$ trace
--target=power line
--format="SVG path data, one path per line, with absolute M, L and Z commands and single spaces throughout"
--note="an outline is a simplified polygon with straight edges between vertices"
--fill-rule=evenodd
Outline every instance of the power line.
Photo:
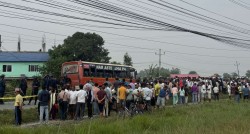
M 19 13 L 18 14 L 26 15 L 27 16 L 15 15 L 18 13 L 16 12 L 4 10 L 0 10 L 0 11 L 4 11 L 6 12 L 1 12 L 5 15 L 0 15 L 0 16 L 10 18 L 14 18 L 28 20 L 39 21 L 43 22 L 47 22 L 51 23 L 56 24 L 67 26 L 71 26 L 69 27 L 76 26 L 80 26 L 100 28 L 118 29 L 129 30 L 144 30 L 142 29 L 123 28 L 120 28 L 108 26 L 102 26 L 86 24 L 72 22 L 68 21 L 64 21 L 56 19 L 55 19 L 44 17 L 32 15 Z M 5 14 L 8 14 L 12 16 L 8 16 Z M 10 14 L 12 13 L 17 13 L 15 14 Z M 51 20 L 55 20 L 56 21 L 51 21 Z M 39 18 L 34 18 L 37 17 Z M 46 19 L 48 20 L 43 20 Z M 31 16 L 33 17 L 30 17 Z M 44 19 L 41 19 L 42 18 Z
M 235 57 L 220 55 L 208 55 L 202 54 L 188 53 L 174 51 L 164 50 L 163 51 L 171 53 L 181 54 L 186 55 L 196 56 L 209 57 L 224 58 L 250 58 L 248 57 Z M 141 49 L 141 47 L 138 47 L 129 45 L 125 45 L 114 43 L 107 42 L 107 44 L 112 44 L 120 46 L 128 47 L 133 48 L 137 48 Z M 150 50 L 152 50 L 152 48 L 148 48 L 144 47 L 143 49 Z
M 129 2 L 128 2 L 125 0 L 117 0 L 119 1 L 126 4 L 136 7 L 136 9 L 134 9 L 127 7 L 125 8 L 128 8 L 132 10 L 138 11 L 143 13 L 146 14 L 152 15 L 160 18 L 164 18 L 164 19 L 173 21 L 181 24 L 185 24 L 189 26 L 201 28 L 199 29 L 205 29 L 211 31 L 215 31 L 220 33 L 224 35 L 226 34 L 228 35 L 232 35 L 234 36 L 239 34 L 224 31 L 211 27 L 204 25 L 198 24 L 200 23 L 193 22 L 180 18 L 165 13 L 159 12 L 159 11 L 147 8 L 140 5 Z M 144 12 L 143 11 L 139 11 L 138 8 L 143 9 L 147 11 L 150 11 L 150 13 Z M 157 13 L 157 15 L 153 15 L 152 13 Z M 177 19 L 176 20 L 168 19 L 171 18 Z M 170 18 L 165 18 L 165 16 L 167 16 Z M 181 20 L 182 21 L 175 21 L 177 20 Z M 191 24 L 189 24 L 185 23 L 187 22 Z M 145 3 L 143 2 L 139 1 L 142 3 Z M 140 0 L 135 0 L 138 1 Z M 157 16 L 160 15 L 162 16 Z M 223 32 L 225 33 L 222 33 Z
M 189 32 L 195 34 L 196 34 L 207 37 L 212 39 L 229 44 L 240 47 L 248 48 L 249 46 L 250 45 L 244 42 L 239 42 L 245 40 L 233 38 L 220 36 L 216 35 L 209 34 L 203 33 L 197 31 L 193 31 L 185 29 L 166 23 L 152 19 L 147 17 L 132 13 L 132 15 L 139 17 L 138 19 L 146 21 L 150 21 L 151 23 L 155 23 L 159 25 L 168 26 L 168 27 L 173 28 L 177 30 L 181 30 L 185 32 Z M 7 5 L 3 5 L 4 6 L 12 8 L 16 8 L 22 10 L 29 10 L 33 11 L 34 10 L 39 13 L 41 12 L 45 13 L 43 12 L 45 11 L 32 8 L 25 7 L 23 6 L 19 7 L 15 7 L 8 5 L 9 4 L 8 2 Z M 53 14 L 53 12 L 45 12 L 46 14 L 53 15 L 58 15 L 62 17 L 68 17 L 72 18 L 72 16 L 64 15 L 56 13 Z M 73 17 L 73 19 L 82 19 L 78 17 L 77 17 Z M 18 5 L 10 4 L 16 6 Z M 86 20 L 85 18 L 84 20 Z
M 247 5 L 250 5 L 250 4 L 242 0 L 237 0 Z
M 0 32 L 2 32 L 7 33 L 12 35 L 13 34 L 25 36 L 28 36 L 29 38 L 33 37 L 31 38 L 37 38 L 41 39 L 42 35 L 41 37 L 27 34 L 19 33 L 12 32 L 4 30 L 0 30 Z M 50 40 L 52 40 L 51 38 Z M 5 36 L 5 35 L 4 34 L 4 36 Z M 16 38 L 16 37 L 15 36 L 15 38 Z M 54 40 L 54 39 L 53 38 L 53 40 Z
M 229 44 L 240 47 L 245 47 L 245 49 L 248 45 L 247 43 L 236 41 L 235 39 L 216 35 L 209 34 L 203 33 L 196 31 L 194 31 L 180 27 L 166 23 L 165 23 L 161 21 L 157 21 L 157 24 L 164 24 L 168 26 L 168 27 L 172 27 L 179 30 L 184 32 L 188 32 L 199 35 L 207 37 L 215 40 Z M 110 12 L 110 10 L 108 9 L 103 9 L 102 6 L 106 6 L 107 5 L 112 8 L 113 8 L 117 11 L 121 11 L 119 13 L 122 11 L 126 11 L 126 13 L 132 13 L 129 11 L 124 9 L 120 9 L 116 6 L 108 4 L 104 2 L 100 2 L 99 0 L 95 1 L 87 1 L 95 4 L 92 4 L 82 1 L 69 0 L 67 1 L 72 1 L 79 4 L 88 5 L 95 8 L 99 9 L 102 8 L 101 10 L 107 11 Z M 145 18 L 145 16 L 142 16 L 137 14 L 133 14 L 135 17 L 136 15 L 138 19 L 144 20 L 143 17 Z M 149 22 L 155 23 L 156 21 L 156 20 L 149 18 L 146 17 L 146 18 L 148 22 L 148 19 L 153 20 Z M 96 4 L 101 4 L 101 6 L 96 6 Z M 111 12 L 113 12 L 112 10 Z
M 162 2 L 162 3 L 152 0 L 147 0 L 149 1 L 164 7 L 180 12 L 184 14 L 186 14 L 192 16 L 193 16 L 200 19 L 205 20 L 212 23 L 225 28 L 236 31 L 241 33 L 248 34 L 249 34 L 250 31 L 240 27 L 235 26 L 226 22 L 221 21 L 201 14 L 184 8 L 170 3 L 162 0 L 158 0 Z M 172 5 L 174 7 L 171 7 Z M 213 20 L 215 22 L 212 22 Z M 170 4 L 171 6 L 169 6 Z M 174 8 L 175 7 L 177 8 Z
M 48 1 L 50 2 L 47 2 L 44 0 L 43 1 L 39 0 L 34 0 L 40 2 L 38 3 L 32 2 L 27 0 L 23 0 L 21 1 L 25 1 L 27 2 L 36 4 L 43 5 L 47 7 L 52 7 L 58 9 L 62 9 L 67 11 L 79 13 L 88 15 L 96 17 L 100 17 L 105 19 L 112 20 L 134 24 L 138 25 L 138 24 L 139 23 L 134 23 L 139 21 L 135 20 L 132 20 L 127 18 L 123 18 L 120 16 L 115 16 L 110 14 L 106 14 L 102 12 L 99 12 L 84 8 L 82 8 L 68 4 L 66 4 L 64 3 L 51 0 Z M 102 16 L 99 14 L 102 14 L 106 16 Z M 114 18 L 109 18 L 112 16 Z M 88 11 L 90 12 L 86 12 L 86 10 Z M 119 20 L 116 18 L 120 18 Z M 143 24 L 139 24 L 140 25 L 142 25 Z M 144 26 L 146 26 L 145 24 Z M 124 20 L 121 20 L 122 19 Z
M 179 0 L 184 3 L 192 6 L 197 8 L 208 12 L 219 16 L 227 19 L 232 21 L 240 23 L 245 25 L 250 26 L 250 24 L 243 22 L 240 21 L 226 16 L 220 14 L 206 9 L 199 6 L 193 4 L 184 0 Z
M 228 41 L 226 42 L 233 43 L 235 42 Z M 196 48 L 198 48 L 197 45 Z M 172 44 L 175 45 L 177 44 Z M 190 47 L 189 45 L 188 47 Z M 207 49 L 207 48 L 206 47 L 206 49 Z
M 212 48 L 202 47 L 194 46 L 182 45 L 173 43 L 165 42 L 150 40 L 147 41 L 150 41 L 152 42 L 165 43 L 163 44 L 168 43 L 174 45 L 184 46 L 191 47 L 199 48 L 210 49 L 216 50 L 231 51 L 247 51 L 245 50 L 234 50 L 220 49 Z M 1 25 L 12 27 L 17 28 L 28 30 L 29 30 L 37 32 L 46 33 L 54 35 L 63 36 L 68 36 L 66 35 L 65 35 L 54 33 L 44 31 L 31 29 L 27 28 L 19 27 L 5 24 L 1 24 L 0 22 L 0 26 Z M 143 38 L 138 38 L 130 36 L 115 34 L 114 35 L 130 38 L 139 39 L 143 40 L 147 40 L 147 39 Z M 181 54 L 190 55 L 194 55 L 196 54 L 191 54 L 183 53 Z M 177 52 L 165 51 L 167 52 L 174 53 L 179 53 Z M 227 58 L 233 58 L 231 57 L 221 56 Z M 113 44 L 119 45 L 121 44 L 114 43 Z M 108 34 L 112 34 L 112 35 L 114 34 L 110 33 Z M 198 56 L 202 56 L 201 55 L 198 55 Z M 203 56 L 204 56 L 206 55 L 202 55 Z M 143 49 L 142 47 L 141 49 Z M 218 55 L 217 57 L 219 57 Z
M 248 10 L 250 10 L 250 7 L 243 4 L 234 0 L 228 0 L 231 2 L 239 6 Z
M 101 16 L 99 15 L 89 13 L 87 13 L 92 15 L 90 16 L 95 16 L 103 18 L 110 20 L 113 20 L 127 23 L 132 24 L 136 24 L 134 25 L 128 25 L 119 23 L 115 23 L 107 21 L 103 21 L 91 19 L 79 17 L 59 13 L 53 12 L 37 9 L 24 6 L 22 6 L 10 3 L 2 2 L 0 2 L 1 3 L 0 6 L 16 9 L 27 11 L 34 12 L 42 14 L 57 16 L 61 17 L 74 19 L 88 21 L 92 22 L 108 24 L 113 25 L 119 26 L 132 27 L 138 28 L 151 29 L 156 29 L 158 28 L 153 28 L 147 27 L 149 28 L 143 27 L 139 27 L 141 26 L 145 26 L 144 24 L 140 24 L 132 22 L 131 22 L 124 20 L 120 20 L 108 17 Z M 62 8 L 67 11 L 71 11 L 75 9 L 69 9 L 59 5 L 55 5 L 58 7 L 58 6 Z M 53 3 L 49 3 L 42 1 L 42 2 L 47 4 L 47 6 L 51 7 L 52 4 L 53 6 Z M 79 11 L 77 12 L 83 13 L 85 13 L 81 11 Z M 22 1 L 26 1 L 28 0 L 24 0 Z M 137 25 L 139 26 L 134 26 Z
M 144 40 L 157 43 L 172 45 L 177 46 L 181 46 L 193 48 L 197 48 L 208 49 L 214 50 L 229 51 L 249 51 L 247 50 L 234 50 L 226 49 L 212 48 L 206 47 L 196 46 L 186 45 L 174 43 L 162 41 L 153 40 L 145 38 L 142 38 L 130 36 L 125 35 L 117 34 L 106 32 L 101 31 L 97 30 L 95 30 L 83 28 L 83 29 L 90 30 L 98 32 L 107 34 L 114 35 L 122 37 L 130 38 L 140 40 Z M 59 33 L 48 32 L 40 30 L 33 29 L 27 28 L 16 26 L 11 25 L 7 24 L 4 24 L 0 23 L 0 25 L 16 28 L 21 29 L 28 30 L 36 32 L 45 33 L 53 35 L 61 36 L 66 37 L 69 35 L 57 34 Z

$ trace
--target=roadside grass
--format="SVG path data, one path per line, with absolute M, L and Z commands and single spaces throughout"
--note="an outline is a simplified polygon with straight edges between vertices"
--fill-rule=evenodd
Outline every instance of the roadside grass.
M 220 102 L 216 102 L 201 104 L 186 106 L 178 106 L 174 108 L 168 107 L 164 109 L 156 110 L 151 114 L 146 114 L 130 118 L 123 119 L 116 116 L 115 115 L 111 117 L 107 118 L 100 118 L 91 120 L 87 119 L 80 122 L 69 121 L 61 122 L 58 124 L 43 125 L 30 127 L 26 128 L 10 126 L 6 126 L 0 127 L 0 133 L 10 134 L 14 133 L 19 134 L 41 134 L 39 133 L 48 134 L 52 133 L 65 134 L 71 133 L 76 134 L 84 134 L 82 133 L 91 134 L 118 134 L 131 134 L 138 133 L 149 134 L 156 133 L 165 134 L 169 133 L 174 134 L 238 134 L 249 134 L 250 132 L 249 124 L 250 118 L 249 114 L 250 112 L 250 103 L 248 102 L 237 104 L 232 101 L 222 101 Z
M 15 117 L 14 111 L 14 107 L 13 105 L 13 110 L 0 110 L 0 122 L 1 126 L 12 125 L 16 124 L 15 123 L 14 119 Z M 37 121 L 38 119 L 38 113 L 36 108 L 32 108 L 30 109 L 23 109 L 22 113 L 23 123 L 27 123 Z

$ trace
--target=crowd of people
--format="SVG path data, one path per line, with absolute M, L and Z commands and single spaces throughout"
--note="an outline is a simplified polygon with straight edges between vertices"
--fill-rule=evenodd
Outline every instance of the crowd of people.
M 174 108 L 177 105 L 192 103 L 196 104 L 198 103 L 211 102 L 211 100 L 219 101 L 221 94 L 226 94 L 230 100 L 233 96 L 238 104 L 241 99 L 245 100 L 249 100 L 249 81 L 245 79 L 224 80 L 221 78 L 214 77 L 210 78 L 199 78 L 195 79 L 187 78 L 174 78 L 137 81 L 136 82 L 132 80 L 128 81 L 117 79 L 111 83 L 108 79 L 101 85 L 92 81 L 87 81 L 86 83 L 75 86 L 71 86 L 70 80 L 64 80 L 64 83 L 61 88 L 60 92 L 58 92 L 57 88 L 50 86 L 46 87 L 46 84 L 42 84 L 42 88 L 40 89 L 40 85 L 38 80 L 34 79 L 32 86 L 33 86 L 32 95 L 38 95 L 38 110 L 41 123 L 46 123 L 50 120 L 56 120 L 58 112 L 61 120 L 65 120 L 69 119 L 76 120 L 80 120 L 84 119 L 85 111 L 87 111 L 87 117 L 91 119 L 94 115 L 102 117 L 107 117 L 111 115 L 111 111 L 120 112 L 125 108 L 129 109 L 132 103 L 138 104 L 138 108 L 143 113 L 144 108 L 145 105 L 154 107 L 155 109 L 160 108 L 164 108 L 171 97 Z M 16 119 L 16 125 L 21 124 L 21 112 L 23 101 L 20 96 L 23 88 L 16 88 L 15 91 L 17 94 L 15 103 Z M 30 98 L 29 103 L 30 104 L 33 98 Z M 36 105 L 36 98 L 35 103 Z

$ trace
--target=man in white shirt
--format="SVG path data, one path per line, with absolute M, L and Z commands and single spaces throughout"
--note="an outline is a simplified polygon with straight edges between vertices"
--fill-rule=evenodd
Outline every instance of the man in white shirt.
M 143 97 L 146 102 L 147 107 L 148 106 L 151 105 L 151 100 L 153 93 L 151 89 L 149 87 L 149 83 L 147 83 L 147 85 L 143 88 L 142 89 L 143 93 Z
M 149 102 L 150 102 L 152 97 L 152 93 L 153 93 L 151 89 L 149 89 L 149 85 L 147 82 L 147 86 L 142 89 L 144 97 L 145 100 Z
M 219 101 L 219 90 L 218 86 L 216 86 L 213 88 L 215 99 L 215 100 Z
M 134 101 L 138 101 L 138 95 L 141 91 L 142 93 L 142 90 L 140 86 L 139 88 L 137 84 L 135 87 L 135 91 L 134 89 L 132 94 L 134 95 Z
M 76 110 L 76 115 L 78 120 L 84 117 L 85 105 L 87 94 L 88 93 L 84 90 L 83 89 L 83 85 L 79 85 L 80 89 L 77 93 L 77 97 Z
M 202 99 L 200 100 L 205 102 L 206 90 L 206 86 L 204 82 L 203 81 L 201 88 L 201 97 Z
M 231 99 L 231 88 L 230 83 L 227 83 L 227 88 L 229 99 Z
M 208 82 L 207 92 L 207 96 L 210 103 L 211 102 L 211 98 L 212 88 L 212 84 L 211 86 L 210 82 Z
M 111 103 L 112 99 L 111 101 L 112 97 L 111 90 L 106 82 L 105 84 L 104 82 L 105 89 L 104 90 L 106 93 L 105 103 L 104 108 L 104 116 L 107 117 L 110 115 L 111 105 L 112 107 Z
M 75 113 L 76 109 L 77 94 L 77 90 L 76 92 L 74 87 L 72 90 L 68 92 L 69 94 L 69 99 L 70 97 L 69 102 L 69 113 L 71 117 L 71 119 L 76 119 Z

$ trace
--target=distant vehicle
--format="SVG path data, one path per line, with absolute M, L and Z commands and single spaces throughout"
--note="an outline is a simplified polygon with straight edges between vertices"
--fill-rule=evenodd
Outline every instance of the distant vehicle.
M 67 75 L 66 76 L 71 79 L 71 84 L 72 86 L 76 86 L 80 84 L 84 84 L 88 81 L 90 80 L 95 83 L 102 84 L 106 81 L 107 77 L 111 83 L 115 81 L 115 78 L 124 79 L 128 81 L 131 79 L 135 80 L 137 73 L 135 69 L 131 66 L 113 64 L 105 63 L 88 62 L 82 61 L 72 61 L 70 62 L 66 62 L 62 64 L 61 75 L 63 76 Z

